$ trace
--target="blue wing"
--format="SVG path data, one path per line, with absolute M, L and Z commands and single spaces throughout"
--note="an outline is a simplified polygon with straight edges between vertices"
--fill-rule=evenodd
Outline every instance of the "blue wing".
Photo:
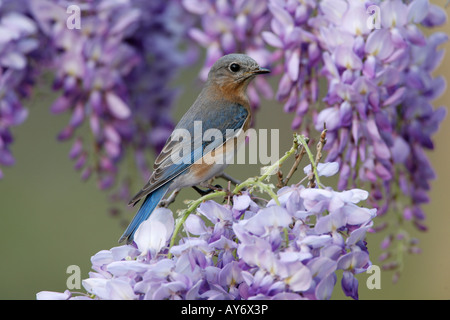
M 184 172 L 195 162 L 200 159 L 204 154 L 221 146 L 229 137 L 227 130 L 238 130 L 244 127 L 245 122 L 249 119 L 249 112 L 245 107 L 240 104 L 226 101 L 220 101 L 206 108 L 195 108 L 195 105 L 188 111 L 175 128 L 174 133 L 178 129 L 182 129 L 189 133 L 190 139 L 185 139 L 177 140 L 174 134 L 170 136 L 160 154 L 155 161 L 153 173 L 149 180 L 139 193 L 137 193 L 129 203 L 134 205 L 142 198 L 168 182 L 171 181 Z M 211 141 L 203 141 L 203 134 L 210 129 L 218 129 L 221 133 L 221 139 L 214 139 Z M 201 122 L 201 135 L 196 134 L 196 130 L 200 128 L 193 125 L 197 123 Z M 189 150 L 188 154 L 183 154 L 183 150 Z

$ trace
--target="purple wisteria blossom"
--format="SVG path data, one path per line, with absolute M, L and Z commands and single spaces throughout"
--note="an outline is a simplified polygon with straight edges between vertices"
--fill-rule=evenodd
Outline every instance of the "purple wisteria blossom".
M 118 166 L 129 146 L 134 153 L 135 159 L 144 179 L 148 177 L 150 170 L 145 160 L 145 153 L 152 149 L 159 151 L 173 128 L 171 111 L 176 95 L 175 90 L 170 88 L 170 82 L 182 65 L 187 65 L 192 57 L 189 53 L 182 53 L 179 47 L 184 31 L 180 24 L 168 23 L 176 20 L 183 21 L 180 17 L 181 12 L 176 1 L 105 1 L 87 2 L 80 4 L 82 19 L 80 29 L 66 27 L 68 17 L 65 1 L 55 1 L 37 0 L 30 2 L 31 13 L 39 24 L 40 30 L 49 40 L 53 49 L 51 53 L 52 68 L 55 72 L 54 89 L 60 91 L 61 95 L 50 108 L 53 113 L 71 112 L 72 116 L 66 127 L 60 132 L 58 139 L 63 141 L 73 139 L 73 144 L 69 157 L 75 161 L 74 168 L 82 172 L 82 178 L 87 179 L 94 171 L 97 175 L 98 184 L 101 189 L 107 189 L 115 183 Z M 91 131 L 87 137 L 77 133 L 77 129 L 86 123 Z
M 149 299 L 153 300 L 168 299 L 226 299 L 237 300 L 270 299 L 330 299 L 339 275 L 342 274 L 341 286 L 344 293 L 354 299 L 358 299 L 358 281 L 355 275 L 366 270 L 371 264 L 364 237 L 371 228 L 377 211 L 356 205 L 368 197 L 368 192 L 358 189 L 336 192 L 330 188 L 320 189 L 309 189 L 299 185 L 291 185 L 278 190 L 279 205 L 272 199 L 262 208 L 252 200 L 251 194 L 245 193 L 233 197 L 232 205 L 222 205 L 210 200 L 202 203 L 184 222 L 185 235 L 173 247 L 168 246 L 174 230 L 174 219 L 169 209 L 159 208 L 139 227 L 133 244 L 100 251 L 91 258 L 93 272 L 82 283 L 88 294 L 81 295 L 68 292 L 60 293 L 40 292 L 37 299 L 77 299 L 82 298 L 105 299 Z
M 298 1 L 270 0 L 268 6 L 272 15 L 271 26 L 271 30 L 263 32 L 262 35 L 267 44 L 275 48 L 276 55 L 281 57 L 283 70 L 276 96 L 277 100 L 284 102 L 284 112 L 294 113 L 294 118 L 292 122 L 292 128 L 296 131 L 302 124 L 308 111 L 314 103 L 318 102 L 319 88 L 319 75 L 322 57 L 322 51 L 315 33 L 316 29 L 311 24 L 315 20 L 311 19 L 318 8 L 319 2 L 314 0 Z M 307 134 L 311 128 L 305 127 L 304 130 Z
M 433 27 L 446 23 L 446 14 L 442 9 L 426 0 L 402 1 L 363 1 L 337 0 L 307 1 L 269 0 L 269 7 L 273 15 L 270 30 L 262 34 L 267 43 L 283 53 L 285 72 L 279 83 L 277 98 L 285 102 L 284 111 L 295 113 L 292 128 L 310 132 L 313 127 L 303 121 L 312 115 L 315 130 L 321 131 L 325 123 L 328 130 L 326 149 L 328 153 L 326 161 L 337 161 L 341 167 L 338 189 L 343 190 L 349 185 L 369 185 L 371 189 L 369 200 L 381 216 L 389 211 L 398 216 L 394 221 L 411 221 L 420 230 L 427 229 L 424 223 L 425 215 L 421 206 L 429 201 L 430 180 L 436 176 L 425 153 L 426 149 L 433 149 L 432 137 L 446 113 L 445 108 L 433 108 L 431 102 L 442 94 L 446 85 L 443 77 L 434 77 L 432 73 L 440 63 L 444 53 L 437 48 L 448 39 L 442 32 L 425 36 L 421 27 Z M 319 92 L 318 79 L 326 78 L 324 94 Z
M 0 179 L 4 176 L 1 167 L 13 165 L 15 161 L 10 149 L 13 138 L 11 131 L 11 127 L 19 125 L 28 117 L 28 111 L 20 100 L 29 96 L 36 71 L 31 68 L 30 64 L 31 60 L 36 59 L 37 55 L 36 50 L 38 46 L 38 42 L 35 38 L 37 31 L 37 27 L 34 21 L 25 15 L 18 11 L 13 10 L 3 3 L 0 3 L 0 110 Z

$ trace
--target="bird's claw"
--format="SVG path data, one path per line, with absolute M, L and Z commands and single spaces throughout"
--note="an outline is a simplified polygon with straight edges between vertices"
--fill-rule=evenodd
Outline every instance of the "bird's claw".
M 196 186 L 193 186 L 194 190 L 195 190 L 202 196 L 204 196 L 211 193 L 211 192 L 218 191 L 224 191 L 223 187 L 219 185 L 201 185 L 207 188 L 206 190 L 203 190 Z

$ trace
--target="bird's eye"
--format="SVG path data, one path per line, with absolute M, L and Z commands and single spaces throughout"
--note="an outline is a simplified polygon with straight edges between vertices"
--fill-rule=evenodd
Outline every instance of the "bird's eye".
M 236 64 L 237 63 L 232 63 L 229 67 L 230 71 L 234 72 L 238 72 L 240 69 L 240 65 Z

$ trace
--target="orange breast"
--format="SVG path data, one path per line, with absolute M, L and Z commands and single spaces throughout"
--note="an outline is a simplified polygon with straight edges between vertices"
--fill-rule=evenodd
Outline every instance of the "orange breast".
M 245 135 L 243 130 L 239 137 L 234 138 L 229 140 L 223 145 L 213 150 L 200 159 L 191 166 L 190 171 L 195 177 L 204 181 L 209 179 L 222 172 L 226 167 L 230 163 L 234 156 L 236 148 L 244 141 Z

